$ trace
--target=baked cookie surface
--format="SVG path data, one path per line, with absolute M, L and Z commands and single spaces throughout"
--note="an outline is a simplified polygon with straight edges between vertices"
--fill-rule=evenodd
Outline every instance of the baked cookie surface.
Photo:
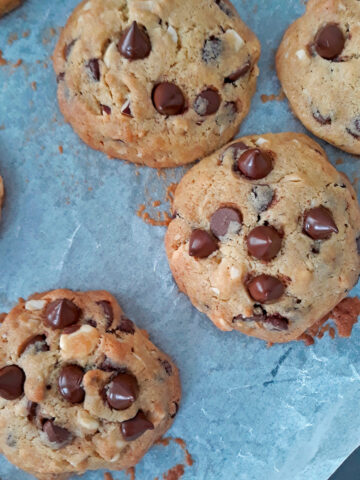
M 169 357 L 156 348 L 148 339 L 147 335 L 126 318 L 114 297 L 105 291 L 77 292 L 66 290 L 57 290 L 34 295 L 27 301 L 20 299 L 18 304 L 5 318 L 1 327 L 0 360 L 0 449 L 11 462 L 42 480 L 64 479 L 68 476 L 102 468 L 120 470 L 135 465 L 152 445 L 171 425 L 178 409 L 180 397 L 180 387 L 178 370 Z
M 285 342 L 296 339 L 310 326 L 333 309 L 356 283 L 360 272 L 360 210 L 355 193 L 348 179 L 331 165 L 321 147 L 305 135 L 290 133 L 246 137 L 239 139 L 197 164 L 184 176 L 176 190 L 173 208 L 174 218 L 168 228 L 165 240 L 167 254 L 172 272 L 180 290 L 187 294 L 194 306 L 207 315 L 217 327 L 223 330 L 235 330 L 272 342 Z
M 310 0 L 307 5 L 306 14 L 291 25 L 285 34 L 276 57 L 277 72 L 284 91 L 295 114 L 312 133 L 345 151 L 355 154 L 360 154 L 360 92 L 357 86 L 360 61 L 358 52 L 360 43 L 360 2 L 356 0 Z
M 258 72 L 257 63 L 260 53 L 260 45 L 256 37 L 242 21 L 229 0 L 93 0 L 85 0 L 75 9 L 62 33 L 54 53 L 54 66 L 58 81 L 58 99 L 62 113 L 85 143 L 114 157 L 154 167 L 168 167 L 189 163 L 217 149 L 232 138 L 249 110 L 251 99 L 255 91 Z
M 21 5 L 23 0 L 0 0 L 0 17 L 13 10 Z

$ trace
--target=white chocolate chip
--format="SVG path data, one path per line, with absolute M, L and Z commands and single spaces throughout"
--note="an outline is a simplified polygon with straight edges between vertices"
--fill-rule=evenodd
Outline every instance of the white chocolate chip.
M 219 296 L 220 292 L 221 291 L 217 288 L 213 287 L 211 287 L 212 292 L 216 295 Z
M 46 304 L 46 301 L 44 300 L 30 300 L 25 303 L 25 309 L 29 311 L 33 311 L 42 310 Z
M 90 431 L 94 432 L 98 430 L 99 426 L 99 422 L 94 418 L 85 410 L 79 410 L 77 416 L 77 421 L 80 426 L 81 427 L 89 431 Z
M 83 325 L 80 329 L 70 334 L 62 334 L 60 338 L 60 345 L 61 353 L 62 357 L 66 360 L 73 359 L 80 359 L 85 358 L 92 353 L 95 349 L 98 343 L 99 339 L 99 334 L 96 329 L 89 325 Z
M 117 454 L 113 457 L 110 459 L 111 464 L 112 463 L 117 462 L 120 458 L 120 453 Z
M 305 59 L 306 57 L 306 53 L 302 48 L 300 51 L 299 49 L 296 53 L 296 56 L 301 60 Z
M 115 43 L 110 43 L 104 55 L 103 60 L 107 68 L 111 68 L 112 61 L 112 57 L 116 54 L 118 53 Z
M 234 330 L 227 324 L 223 318 L 218 318 L 217 320 L 216 318 L 216 323 L 222 330 L 226 331 L 230 331 Z
M 235 30 L 231 29 L 230 29 L 226 31 L 225 36 L 232 45 L 234 46 L 235 52 L 237 52 L 243 47 L 244 43 L 245 43 L 243 39 Z
M 178 36 L 176 31 L 170 24 L 167 31 L 170 36 L 175 44 L 177 44 L 178 40 Z
M 269 141 L 261 137 L 254 143 L 258 146 L 264 145 L 263 144 L 268 142 Z
M 241 275 L 239 270 L 235 267 L 232 266 L 230 269 L 230 276 L 232 280 L 236 280 L 239 279 Z
M 87 11 L 91 9 L 92 5 L 91 6 L 91 2 L 88 2 L 84 5 L 83 10 L 83 11 Z

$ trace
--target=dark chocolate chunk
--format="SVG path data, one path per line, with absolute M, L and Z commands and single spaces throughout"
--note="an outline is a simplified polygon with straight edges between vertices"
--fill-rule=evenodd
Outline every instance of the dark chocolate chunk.
M 270 226 L 260 226 L 255 228 L 248 234 L 247 239 L 247 245 L 249 254 L 258 259 L 266 261 L 269 261 L 276 257 L 281 248 L 282 243 L 282 239 L 280 235 L 276 229 Z
M 120 373 L 115 376 L 105 388 L 105 395 L 107 402 L 112 409 L 119 410 L 124 410 L 128 408 L 136 401 L 139 392 L 139 388 L 136 377 L 132 375 L 125 373 Z
M 327 24 L 319 30 L 315 38 L 315 44 L 314 44 L 316 52 L 323 58 L 328 60 L 332 60 L 337 57 L 341 54 L 344 48 L 345 44 L 345 38 L 343 33 L 337 24 Z
M 45 324 L 53 329 L 62 329 L 70 326 L 78 322 L 81 314 L 81 310 L 71 301 L 67 299 L 58 299 L 48 304 L 46 308 L 45 315 Z
M 265 177 L 271 172 L 273 168 L 272 161 L 271 157 L 266 153 L 257 148 L 253 148 L 246 151 L 241 155 L 237 163 L 237 167 L 240 172 L 246 177 L 252 180 L 256 180 L 261 179 Z
M 29 347 L 34 346 L 35 346 L 35 351 L 36 353 L 49 351 L 49 347 L 46 342 L 46 336 L 44 335 L 35 335 L 37 336 L 30 337 L 27 341 L 23 343 L 19 350 L 19 355 L 22 355 Z
M 178 115 L 183 113 L 185 108 L 185 99 L 183 94 L 181 90 L 178 86 L 173 83 L 168 82 L 164 82 L 155 86 L 153 90 L 152 97 L 154 106 L 159 113 L 163 115 Z
M 313 112 L 313 116 L 316 121 L 322 125 L 330 125 L 332 122 L 332 120 L 330 116 L 328 116 L 324 117 L 319 111 L 320 110 L 316 110 L 314 111 Z
M 304 217 L 303 230 L 305 234 L 312 238 L 316 240 L 326 240 L 330 238 L 333 233 L 338 233 L 338 229 L 334 221 L 332 214 L 328 209 L 322 206 L 311 209 L 305 212 Z
M 218 245 L 216 241 L 209 233 L 201 229 L 197 229 L 192 232 L 189 243 L 189 255 L 199 258 L 205 258 L 212 254 L 212 253 L 218 249 Z
M 1 397 L 7 400 L 14 400 L 22 396 L 24 391 L 25 375 L 24 371 L 16 365 L 10 365 L 4 367 L 0 369 L 0 397 Z
M 143 59 L 150 55 L 151 49 L 151 42 L 149 37 L 145 29 L 142 25 L 138 25 L 135 20 L 122 34 L 118 43 L 117 42 L 117 47 L 121 55 L 131 61 L 136 60 Z
M 213 114 L 217 112 L 220 106 L 221 102 L 221 98 L 217 90 L 212 88 L 208 88 L 200 93 L 196 98 L 194 104 L 194 109 L 197 114 L 201 116 L 208 116 Z
M 251 63 L 248 59 L 242 66 L 235 70 L 229 75 L 224 79 L 224 83 L 234 83 L 238 80 L 243 77 L 250 71 L 251 67 Z
M 164 368 L 167 375 L 171 376 L 172 374 L 172 367 L 170 363 L 165 359 L 159 359 L 160 362 Z
M 285 287 L 283 283 L 277 278 L 266 274 L 262 274 L 253 278 L 247 283 L 247 287 L 250 295 L 254 300 L 263 304 L 277 300 L 283 295 L 285 291 Z
M 82 403 L 85 397 L 85 392 L 82 386 L 82 382 L 84 374 L 84 370 L 80 366 L 76 365 L 67 365 L 61 369 L 58 381 L 59 389 L 61 396 L 73 404 L 77 404 Z
M 91 59 L 86 65 L 93 79 L 94 80 L 98 82 L 100 79 L 100 67 L 98 59 Z
M 106 319 L 106 329 L 109 329 L 111 326 L 113 322 L 114 318 L 113 309 L 111 303 L 105 300 L 97 302 L 97 305 L 101 306 L 104 313 L 104 315 Z
M 129 441 L 133 441 L 138 438 L 148 430 L 154 430 L 154 425 L 147 418 L 144 413 L 140 410 L 135 417 L 129 420 L 125 421 L 121 423 L 121 430 L 124 440 Z
M 43 425 L 42 428 L 48 438 L 49 442 L 58 444 L 60 446 L 64 446 L 69 443 L 72 439 L 72 435 L 67 429 L 60 427 L 55 424 L 53 420 L 46 420 Z
M 215 237 L 219 239 L 223 237 L 229 233 L 231 234 L 235 234 L 239 232 L 241 228 L 242 222 L 242 215 L 239 210 L 231 207 L 222 207 L 217 210 L 212 216 L 210 220 L 210 229 L 212 233 Z

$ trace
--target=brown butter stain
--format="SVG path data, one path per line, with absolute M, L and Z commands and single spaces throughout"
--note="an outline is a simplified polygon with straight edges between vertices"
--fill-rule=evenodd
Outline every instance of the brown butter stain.
M 285 98 L 285 94 L 283 90 L 281 89 L 278 95 L 273 94 L 269 95 L 263 94 L 261 96 L 261 100 L 264 104 L 271 101 L 283 101 Z
M 336 335 L 335 329 L 329 325 L 325 325 L 328 320 L 333 320 L 337 329 L 338 337 L 345 338 L 351 337 L 353 326 L 357 323 L 360 312 L 360 302 L 359 298 L 348 297 L 341 301 L 330 313 L 310 327 L 309 329 L 300 336 L 298 340 L 304 341 L 305 345 L 308 346 L 315 344 L 315 338 L 322 339 L 326 332 L 329 332 L 330 337 L 334 339 Z

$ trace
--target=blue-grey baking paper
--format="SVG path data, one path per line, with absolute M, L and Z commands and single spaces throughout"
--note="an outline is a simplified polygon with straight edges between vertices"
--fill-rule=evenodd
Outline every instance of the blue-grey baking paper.
M 16 69 L 10 65 L 0 67 L 0 171 L 6 186 L 6 200 L 0 225 L 0 311 L 8 311 L 20 296 L 26 297 L 32 293 L 60 287 L 83 290 L 107 289 L 115 295 L 126 312 L 139 326 L 148 330 L 154 342 L 172 356 L 180 368 L 183 387 L 183 399 L 181 408 L 169 435 L 184 438 L 195 463 L 186 469 L 183 480 L 326 480 L 360 443 L 360 325 L 356 325 L 350 339 L 323 339 L 308 349 L 300 342 L 266 348 L 265 343 L 236 333 L 222 333 L 203 315 L 196 311 L 185 296 L 179 292 L 171 276 L 163 246 L 165 228 L 146 225 L 136 214 L 140 204 L 150 204 L 149 200 L 164 199 L 167 184 L 180 179 L 185 169 L 167 171 L 165 180 L 153 170 L 110 159 L 84 145 L 61 116 L 56 102 L 56 82 L 50 59 L 59 32 L 78 0 L 27 0 L 24 6 L 0 21 L 0 49 L 11 64 L 22 58 L 22 65 Z M 303 13 L 305 7 L 300 0 L 235 0 L 235 4 L 242 18 L 260 38 L 262 46 L 258 87 L 250 113 L 241 128 L 240 134 L 306 130 L 293 116 L 286 100 L 262 103 L 260 94 L 278 94 L 280 89 L 274 66 L 275 51 L 287 26 Z M 168 447 L 155 446 L 136 468 L 136 480 L 153 480 L 184 459 L 181 449 L 174 444 Z M 353 180 L 359 175 L 360 161 L 320 141 L 334 163 L 341 157 L 345 162 L 338 166 Z M 5 480 L 23 480 L 31 478 L 0 457 L 0 479 Z M 91 472 L 82 477 L 87 480 L 103 480 L 103 472 Z M 122 472 L 115 472 L 114 480 L 130 478 Z M 11 43 L 14 32 L 20 38 Z M 359 285 L 351 294 L 360 294 Z

